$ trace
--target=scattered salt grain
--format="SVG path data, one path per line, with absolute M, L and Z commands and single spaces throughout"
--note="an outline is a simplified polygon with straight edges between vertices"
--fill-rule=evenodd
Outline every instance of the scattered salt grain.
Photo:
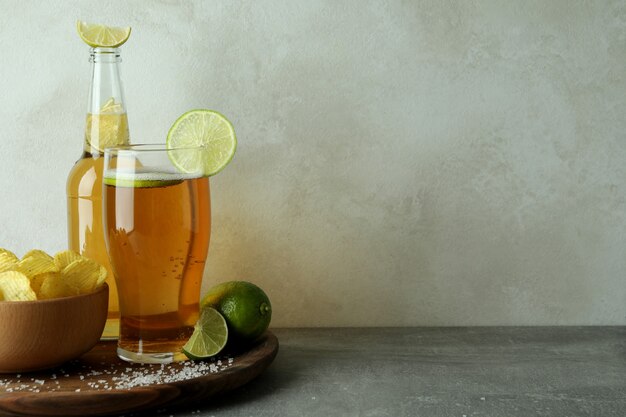
M 188 361 L 172 364 L 167 364 L 136 366 L 117 369 L 113 366 L 100 367 L 95 369 L 88 365 L 76 366 L 75 370 L 66 371 L 61 368 L 58 373 L 50 374 L 50 380 L 30 378 L 28 382 L 23 382 L 19 379 L 0 379 L 0 390 L 7 393 L 20 392 L 46 392 L 71 390 L 78 392 L 89 390 L 126 390 L 136 387 L 173 383 L 200 377 L 221 372 L 232 366 L 234 362 L 233 357 L 226 357 L 219 360 L 213 358 L 209 361 L 198 362 Z M 79 379 L 84 385 L 80 388 L 64 387 L 62 376 L 66 378 Z M 15 374 L 17 378 L 21 377 L 21 374 Z

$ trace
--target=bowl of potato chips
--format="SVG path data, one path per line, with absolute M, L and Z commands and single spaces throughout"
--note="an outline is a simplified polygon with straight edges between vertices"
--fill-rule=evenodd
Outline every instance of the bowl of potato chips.
M 40 250 L 29 251 L 21 259 L 8 250 L 0 248 L 0 372 L 23 372 L 51 368 L 86 353 L 99 341 L 106 321 L 108 306 L 108 287 L 105 282 L 107 270 L 96 262 L 71 251 L 64 251 L 51 256 Z

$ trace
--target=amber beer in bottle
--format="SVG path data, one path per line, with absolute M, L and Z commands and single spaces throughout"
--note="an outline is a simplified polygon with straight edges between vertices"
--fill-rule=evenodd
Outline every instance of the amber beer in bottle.
M 119 332 L 119 315 L 118 296 L 114 277 L 107 254 L 103 232 L 102 217 L 102 203 L 103 155 L 104 147 L 129 144 L 129 133 L 126 109 L 120 75 L 119 65 L 121 61 L 119 48 L 91 48 L 90 53 L 90 61 L 92 65 L 92 74 L 86 123 L 85 135 L 82 154 L 72 169 L 67 180 L 68 224 L 68 234 L 69 248 L 97 261 L 106 267 L 108 273 L 107 282 L 110 288 L 109 297 L 109 310 L 107 322 L 102 337 L 104 339 L 117 339 Z

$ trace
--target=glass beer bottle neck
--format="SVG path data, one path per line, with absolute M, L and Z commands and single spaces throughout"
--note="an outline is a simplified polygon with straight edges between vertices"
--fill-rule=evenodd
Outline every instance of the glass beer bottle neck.
M 85 136 L 84 151 L 93 156 L 100 156 L 106 146 L 124 145 L 129 143 L 128 123 L 120 72 L 120 66 L 121 58 L 119 48 L 91 48 L 90 53 L 90 61 L 92 65 L 92 75 L 87 114 Z

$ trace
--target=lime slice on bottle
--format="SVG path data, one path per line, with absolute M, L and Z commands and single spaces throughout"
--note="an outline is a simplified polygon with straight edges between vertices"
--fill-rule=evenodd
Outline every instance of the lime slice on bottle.
M 99 24 L 87 23 L 79 20 L 77 23 L 77 30 L 80 37 L 85 43 L 92 47 L 104 47 L 115 48 L 124 44 L 129 38 L 131 31 L 131 27 L 118 28 L 120 27 L 110 27 Z
M 228 328 L 225 319 L 218 311 L 211 307 L 206 307 L 201 309 L 199 320 L 194 327 L 194 332 L 186 344 L 182 348 L 183 352 L 191 359 L 205 359 L 217 355 L 225 347 L 228 337 Z
M 237 142 L 233 126 L 228 119 L 218 112 L 204 109 L 196 109 L 185 113 L 177 119 L 168 132 L 166 142 L 167 148 L 185 148 L 202 146 L 204 148 L 199 161 L 195 153 L 185 152 L 171 152 L 170 157 L 174 165 L 183 172 L 191 173 L 200 170 L 204 176 L 212 176 L 218 173 L 232 160 L 237 146 Z

